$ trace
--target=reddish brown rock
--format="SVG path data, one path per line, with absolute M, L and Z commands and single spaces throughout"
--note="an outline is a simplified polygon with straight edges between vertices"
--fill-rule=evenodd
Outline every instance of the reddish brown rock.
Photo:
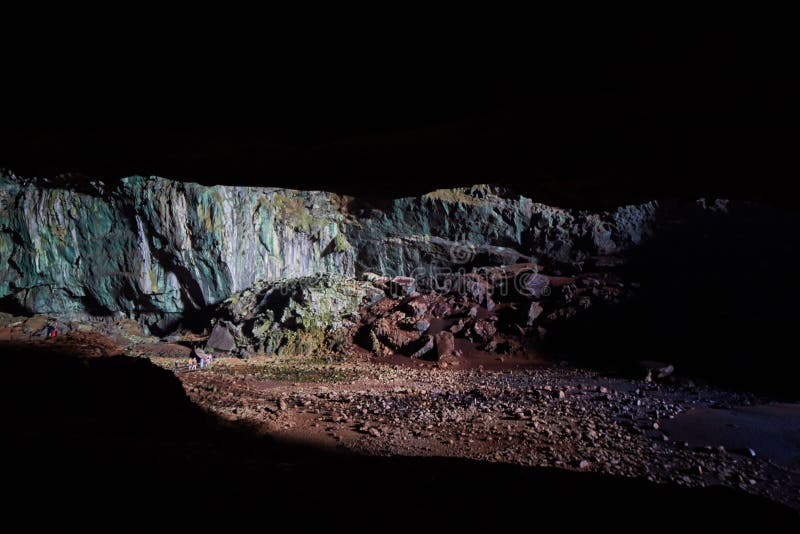
M 421 296 L 413 298 L 404 304 L 404 310 L 414 318 L 420 318 L 426 313 L 428 309 L 428 305 L 425 298 Z
M 530 308 L 529 308 L 527 324 L 529 326 L 533 325 L 536 320 L 537 320 L 544 310 L 543 306 L 538 302 L 531 302 Z
M 385 317 L 380 318 L 375 324 L 375 333 L 378 339 L 393 350 L 397 351 L 420 339 L 420 333 L 415 330 L 407 330 L 401 327 L 402 323 L 401 320 L 404 319 L 402 312 L 396 312 Z
M 398 276 L 391 279 L 389 283 L 389 293 L 391 297 L 398 298 L 411 295 L 416 289 L 416 283 L 415 278 Z
M 462 319 L 450 326 L 449 330 L 450 332 L 455 334 L 460 332 L 464 329 L 465 325 L 465 321 Z
M 471 329 L 471 333 L 476 340 L 485 342 L 491 339 L 496 334 L 497 330 L 494 324 L 489 321 L 482 319 L 477 319 Z
M 433 317 L 445 318 L 451 316 L 453 312 L 451 303 L 445 298 L 439 297 L 435 301 L 430 308 L 431 313 Z
M 476 303 L 490 309 L 494 308 L 494 303 L 491 298 L 492 287 L 485 278 L 476 273 L 463 274 L 453 275 L 451 282 L 451 293 L 459 295 L 466 298 L 468 302 Z
M 430 321 L 421 320 L 417 321 L 414 325 L 415 330 L 416 330 L 421 333 L 426 332 L 430 327 Z
M 427 335 L 422 338 L 422 345 L 409 356 L 412 358 L 420 358 L 426 355 L 432 351 L 434 347 L 434 341 L 433 336 Z
M 441 331 L 434 336 L 435 344 L 438 358 L 440 359 L 454 355 L 455 349 L 455 340 L 453 334 L 448 331 Z

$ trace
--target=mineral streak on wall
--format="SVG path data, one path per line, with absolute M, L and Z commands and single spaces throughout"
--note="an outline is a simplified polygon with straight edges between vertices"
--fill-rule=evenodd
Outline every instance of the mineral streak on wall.
M 552 262 L 578 262 L 592 255 L 621 253 L 635 246 L 650 234 L 659 206 L 654 202 L 597 213 L 571 211 L 545 206 L 499 188 L 485 186 L 439 191 L 420 197 L 398 199 L 383 210 L 360 206 L 350 198 L 323 192 L 225 186 L 208 187 L 155 177 L 131 176 L 109 187 L 98 181 L 79 187 L 45 179 L 24 179 L 5 172 L 0 177 L 0 298 L 12 300 L 31 312 L 75 317 L 124 314 L 164 328 L 187 312 L 215 304 L 261 280 L 274 280 L 327 272 L 351 277 L 369 271 L 392 275 L 410 274 L 423 265 L 456 266 L 471 262 L 499 265 L 542 258 Z M 453 254 L 453 249 L 466 243 L 470 248 L 466 258 Z
M 320 272 L 354 273 L 353 251 L 348 247 L 337 247 L 342 218 L 331 195 L 325 193 L 231 187 L 205 187 L 157 178 L 129 177 L 108 191 L 99 182 L 84 192 L 49 186 L 43 181 L 24 181 L 6 175 L 0 180 L 0 297 L 10 297 L 32 312 L 71 315 L 100 315 L 118 312 L 161 319 L 218 302 L 258 280 L 300 276 Z

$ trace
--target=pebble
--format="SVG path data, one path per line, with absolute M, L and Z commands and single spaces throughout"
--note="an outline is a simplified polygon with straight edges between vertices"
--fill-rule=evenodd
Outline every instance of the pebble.
M 474 370 L 441 372 L 432 368 L 420 371 L 403 366 L 403 376 L 388 386 L 367 381 L 360 392 L 345 385 L 337 392 L 312 393 L 313 404 L 302 391 L 277 395 L 258 398 L 245 391 L 232 393 L 228 384 L 215 397 L 223 403 L 217 409 L 263 419 L 275 418 L 277 410 L 289 411 L 277 421 L 289 428 L 281 419 L 313 409 L 320 424 L 298 420 L 298 427 L 326 429 L 343 447 L 365 447 L 389 453 L 430 451 L 434 454 L 456 454 L 473 458 L 486 458 L 537 466 L 565 466 L 697 487 L 712 483 L 743 488 L 753 493 L 774 492 L 785 503 L 791 482 L 775 479 L 766 473 L 752 448 L 732 449 L 727 455 L 724 447 L 692 448 L 688 443 L 678 442 L 672 447 L 661 444 L 670 441 L 659 423 L 690 408 L 693 403 L 709 404 L 714 401 L 734 406 L 742 403 L 727 393 L 706 389 L 690 397 L 671 386 L 643 386 L 633 395 L 632 382 L 617 381 L 614 388 L 598 385 L 596 379 L 571 369 L 502 372 Z M 206 403 L 215 401 L 209 393 L 214 385 L 193 387 Z M 372 438 L 354 442 L 352 428 Z M 391 447 L 396 443 L 404 444 L 401 452 Z M 336 422 L 332 427 L 321 421 Z

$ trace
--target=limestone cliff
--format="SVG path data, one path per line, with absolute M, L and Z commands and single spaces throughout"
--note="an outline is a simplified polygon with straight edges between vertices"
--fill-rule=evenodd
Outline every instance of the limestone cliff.
M 444 268 L 512 264 L 522 260 L 575 265 L 594 256 L 624 253 L 651 235 L 659 208 L 655 202 L 603 212 L 572 211 L 546 206 L 498 187 L 484 186 L 438 191 L 419 197 L 397 199 L 382 209 L 365 207 L 354 199 L 329 193 L 226 186 L 209 187 L 154 177 L 132 176 L 110 186 L 97 181 L 79 188 L 68 180 L 25 179 L 8 173 L 0 174 L 0 298 L 33 312 L 75 317 L 120 314 L 137 319 L 164 331 L 186 314 L 209 307 L 260 282 L 325 273 L 351 277 L 370 271 L 393 276 L 410 274 L 432 265 Z
M 119 312 L 131 316 L 144 317 L 165 327 L 183 313 L 216 303 L 260 280 L 302 276 L 322 272 L 354 274 L 353 250 L 344 243 L 340 231 L 342 217 L 336 195 L 264 188 L 206 187 L 151 177 L 130 176 L 111 189 L 97 181 L 84 191 L 51 186 L 46 180 L 24 180 L 5 174 L 0 180 L 0 297 L 9 297 L 31 312 L 70 315 L 99 315 Z
M 353 223 L 344 230 L 350 242 L 357 245 L 357 269 L 379 272 L 390 276 L 411 274 L 416 270 L 434 264 L 442 268 L 511 264 L 531 258 L 549 263 L 576 263 L 592 256 L 622 253 L 639 244 L 652 233 L 658 204 L 654 202 L 603 212 L 591 212 L 561 209 L 541 204 L 501 188 L 485 186 L 436 191 L 422 196 L 397 199 L 386 210 L 361 210 Z

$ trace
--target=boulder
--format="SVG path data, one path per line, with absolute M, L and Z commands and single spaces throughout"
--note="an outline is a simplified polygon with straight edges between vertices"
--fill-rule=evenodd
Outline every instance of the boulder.
M 491 286 L 485 278 L 476 273 L 467 273 L 463 274 L 454 275 L 453 279 L 451 292 L 460 295 L 465 296 L 469 302 L 473 302 L 491 309 L 495 306 L 491 298 Z
M 214 327 L 206 344 L 206 350 L 210 349 L 227 352 L 233 352 L 236 348 L 236 340 L 230 324 L 225 321 L 219 321 Z
M 448 331 L 441 331 L 434 336 L 437 355 L 438 360 L 455 354 L 455 340 L 453 334 Z
M 235 337 L 237 345 L 250 347 L 255 351 L 263 351 L 268 354 L 276 353 L 294 343 L 294 338 L 287 337 L 290 332 L 325 332 L 354 324 L 358 319 L 358 313 L 362 306 L 371 304 L 367 298 L 368 290 L 372 289 L 371 298 L 383 299 L 383 293 L 375 289 L 370 283 L 330 274 L 321 274 L 312 276 L 274 281 L 261 281 L 250 288 L 234 295 L 218 306 L 215 314 L 227 323 L 231 334 Z
M 368 334 L 369 346 L 370 351 L 376 356 L 387 356 L 391 354 L 391 350 L 384 345 L 379 339 L 373 329 L 370 329 Z
M 394 298 L 400 298 L 412 295 L 416 289 L 416 282 L 414 278 L 402 276 L 396 276 L 389 281 L 388 295 Z
M 372 272 L 365 272 L 361 274 L 361 279 L 365 281 L 375 285 L 388 284 L 389 278 L 385 276 L 382 276 Z
M 364 291 L 363 304 L 366 306 L 371 306 L 376 303 L 385 298 L 385 289 L 371 284 L 364 286 Z
M 405 348 L 420 339 L 420 332 L 415 328 L 408 330 L 402 327 L 405 318 L 401 312 L 395 312 L 377 320 L 375 324 L 375 333 L 379 340 L 393 350 L 398 351 Z
M 458 333 L 462 332 L 465 327 L 466 323 L 463 319 L 460 319 L 449 327 L 449 331 L 454 334 L 458 334 Z
M 534 301 L 530 305 L 528 315 L 527 325 L 532 326 L 541 315 L 543 313 L 544 309 L 542 305 L 538 302 Z
M 497 330 L 495 326 L 492 322 L 482 319 L 477 319 L 470 329 L 470 333 L 475 341 L 487 342 L 496 334 Z
M 37 333 L 41 331 L 48 325 L 50 321 L 47 317 L 40 315 L 35 315 L 28 318 L 24 321 L 22 325 L 23 331 L 27 334 L 32 334 Z
M 524 298 L 532 298 L 539 299 L 549 294 L 550 290 L 550 282 L 549 277 L 538 272 L 538 269 L 524 269 L 515 275 L 514 282 L 514 289 Z
M 674 366 L 668 363 L 652 361 L 639 361 L 638 366 L 642 369 L 644 376 L 644 380 L 649 383 L 653 380 L 661 380 L 671 376 L 674 372 Z
M 7 327 L 10 325 L 14 322 L 15 322 L 15 317 L 11 314 L 3 312 L 0 312 L 0 327 Z
M 58 335 L 63 335 L 67 334 L 71 330 L 70 326 L 62 322 L 58 321 L 53 321 L 49 324 L 58 332 Z
M 430 312 L 433 317 L 444 318 L 448 317 L 453 315 L 452 302 L 448 299 L 443 298 L 439 297 L 440 298 L 435 299 L 433 303 L 430 307 Z
M 421 339 L 421 345 L 409 356 L 412 358 L 420 358 L 426 355 L 431 352 L 434 348 L 434 341 L 433 336 L 427 335 Z
M 370 272 L 364 272 L 361 277 L 362 280 L 369 283 L 369 286 L 380 292 L 381 296 L 390 296 L 390 277 L 383 276 Z
M 418 296 L 406 302 L 403 307 L 404 311 L 412 317 L 417 318 L 422 317 L 428 310 L 428 305 L 424 297 Z

